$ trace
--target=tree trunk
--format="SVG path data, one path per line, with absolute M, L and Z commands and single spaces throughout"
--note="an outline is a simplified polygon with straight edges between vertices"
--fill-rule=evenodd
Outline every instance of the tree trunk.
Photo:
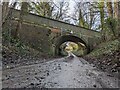
M 117 37 L 120 36 L 120 4 L 119 6 L 120 2 L 119 4 L 120 0 L 118 3 L 118 0 L 114 0 L 114 17 L 117 21 L 117 29 L 116 33 Z
M 99 5 L 100 13 L 101 25 L 101 36 L 103 40 L 105 40 L 105 36 L 104 25 L 104 0 L 100 0 Z
M 9 11 L 9 6 L 8 8 L 9 2 L 3 2 L 2 9 L 2 22 L 4 22 L 7 16 Z
M 111 18 L 113 18 L 113 11 L 112 4 L 111 0 L 107 0 L 107 6 L 108 16 Z
M 118 36 L 120 40 L 120 0 L 118 3 Z
M 23 16 L 28 12 L 28 3 L 26 2 L 22 2 L 22 4 L 20 14 L 19 20 L 17 26 L 15 34 L 15 38 L 18 38 L 19 36 L 19 32 L 18 34 L 19 30 L 21 30 L 23 20 Z
M 79 26 L 84 27 L 84 22 L 81 10 L 80 8 L 79 13 Z
M 89 27 L 91 30 L 94 20 L 93 22 L 94 14 L 93 16 L 93 12 L 90 8 L 90 22 Z
M 114 0 L 114 18 L 118 19 L 118 0 Z

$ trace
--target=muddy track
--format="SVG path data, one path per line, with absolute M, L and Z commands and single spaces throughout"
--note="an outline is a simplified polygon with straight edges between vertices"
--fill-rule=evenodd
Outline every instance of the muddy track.
M 1 75 L 3 76 L 2 80 L 3 84 L 3 88 L 41 88 L 118 88 L 118 82 L 117 78 L 114 77 L 105 72 L 103 72 L 99 70 L 91 64 L 90 64 L 85 60 L 81 58 L 74 56 L 74 58 L 67 57 L 63 58 L 55 59 L 51 61 L 41 63 L 30 65 L 18 67 L 11 69 L 9 69 L 3 70 L 3 74 Z

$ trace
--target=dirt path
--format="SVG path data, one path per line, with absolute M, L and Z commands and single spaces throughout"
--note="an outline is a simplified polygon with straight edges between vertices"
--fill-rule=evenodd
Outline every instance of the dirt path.
M 92 65 L 88 63 L 88 62 L 81 58 L 79 60 L 79 58 L 75 56 L 74 58 L 67 57 L 63 58 L 55 59 L 54 60 L 43 63 L 36 64 L 19 67 L 12 69 L 4 70 L 3 73 L 3 88 L 9 87 L 10 88 L 32 88 L 30 87 L 45 88 L 118 88 L 118 81 L 116 78 L 109 74 L 101 71 L 97 69 Z

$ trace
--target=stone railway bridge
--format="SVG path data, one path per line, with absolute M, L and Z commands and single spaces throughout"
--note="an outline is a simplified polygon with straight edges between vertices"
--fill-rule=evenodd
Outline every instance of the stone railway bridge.
M 100 34 L 99 32 L 88 29 L 78 26 L 70 24 L 60 21 L 37 15 L 29 13 L 26 13 L 23 17 L 23 21 L 21 26 L 21 30 L 18 31 L 19 35 L 19 37 L 25 44 L 29 45 L 34 48 L 48 54 L 57 55 L 59 54 L 60 50 L 60 45 L 65 42 L 67 41 L 71 41 L 76 43 L 80 42 L 84 44 L 86 46 L 87 50 L 87 52 L 90 52 L 96 45 L 100 43 L 101 39 Z M 17 27 L 18 21 L 20 16 L 20 12 L 21 11 L 13 9 L 15 10 L 12 10 L 12 23 L 11 21 L 12 27 L 12 35 L 14 35 Z

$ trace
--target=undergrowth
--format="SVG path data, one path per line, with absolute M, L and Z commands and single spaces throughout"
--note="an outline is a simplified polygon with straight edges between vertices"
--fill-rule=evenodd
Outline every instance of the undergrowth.
M 118 48 L 119 46 L 119 40 L 117 39 L 115 40 L 102 43 L 99 45 L 98 45 L 96 49 L 95 49 L 89 54 L 86 56 L 99 57 L 102 55 L 107 54 L 112 54 L 120 48 Z

